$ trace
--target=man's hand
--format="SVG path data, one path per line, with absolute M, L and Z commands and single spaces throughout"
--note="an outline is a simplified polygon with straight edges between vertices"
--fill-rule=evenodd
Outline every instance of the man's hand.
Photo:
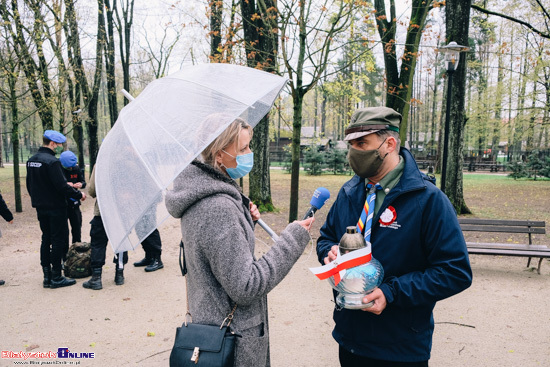
M 74 188 L 76 186 L 71 182 L 67 182 L 67 186 L 68 184 L 69 186 Z
M 13 223 L 13 218 L 12 220 L 7 223 L 11 224 Z
M 387 302 L 384 293 L 377 287 L 373 292 L 367 295 L 363 298 L 362 302 L 366 304 L 374 300 L 374 304 L 372 307 L 363 309 L 365 311 L 373 313 L 377 315 L 380 315 L 387 305 Z
M 251 217 L 252 217 L 253 221 L 256 221 L 260 219 L 261 215 L 256 205 L 252 202 L 250 202 L 249 205 Z
M 74 183 L 73 186 L 75 189 L 81 189 L 82 187 L 82 183 L 78 182 L 76 183 Z
M 81 192 L 82 196 L 81 201 L 85 201 L 86 197 L 86 194 L 83 192 Z
M 335 260 L 337 256 L 338 250 L 338 245 L 333 245 L 327 256 L 327 257 L 324 258 L 324 261 L 325 265 Z

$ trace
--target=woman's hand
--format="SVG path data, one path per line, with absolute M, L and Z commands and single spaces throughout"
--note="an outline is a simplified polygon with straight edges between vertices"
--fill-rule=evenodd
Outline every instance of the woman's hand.
M 256 221 L 260 219 L 261 215 L 256 205 L 252 202 L 249 203 L 250 213 L 253 221 Z
M 298 221 L 294 221 L 299 224 L 305 229 L 309 231 L 309 230 L 311 227 L 311 226 L 315 220 L 315 218 L 314 217 L 310 217 L 304 220 Z

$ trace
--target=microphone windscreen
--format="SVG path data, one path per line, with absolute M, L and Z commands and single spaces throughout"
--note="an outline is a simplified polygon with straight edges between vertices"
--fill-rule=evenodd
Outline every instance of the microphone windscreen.
M 329 190 L 323 187 L 318 187 L 315 191 L 310 202 L 310 204 L 318 210 L 321 208 L 330 197 L 330 193 Z

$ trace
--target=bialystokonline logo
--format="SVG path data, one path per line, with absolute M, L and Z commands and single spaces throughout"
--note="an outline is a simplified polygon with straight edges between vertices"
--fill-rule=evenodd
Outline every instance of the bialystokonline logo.
M 95 352 L 74 352 L 65 347 L 66 348 L 58 348 L 57 352 L 50 351 L 46 352 L 25 352 L 21 351 L 17 352 L 9 351 L 1 351 L 1 359 L 11 359 L 28 361 L 33 362 L 28 364 L 68 364 L 66 363 L 58 363 L 62 361 L 50 361 L 56 359 L 61 359 L 65 360 L 70 359 L 95 359 Z M 37 359 L 46 360 L 51 360 L 49 361 L 32 361 Z

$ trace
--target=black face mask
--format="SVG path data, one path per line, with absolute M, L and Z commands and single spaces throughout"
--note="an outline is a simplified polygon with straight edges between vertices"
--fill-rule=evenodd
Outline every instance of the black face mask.
M 369 150 L 360 150 L 350 147 L 348 154 L 348 160 L 352 169 L 359 177 L 363 178 L 367 178 L 375 176 L 378 173 L 383 162 L 388 153 L 382 157 L 381 156 L 379 150 L 386 140 L 386 138 L 380 145 L 377 149 Z

